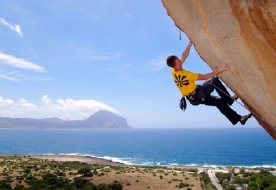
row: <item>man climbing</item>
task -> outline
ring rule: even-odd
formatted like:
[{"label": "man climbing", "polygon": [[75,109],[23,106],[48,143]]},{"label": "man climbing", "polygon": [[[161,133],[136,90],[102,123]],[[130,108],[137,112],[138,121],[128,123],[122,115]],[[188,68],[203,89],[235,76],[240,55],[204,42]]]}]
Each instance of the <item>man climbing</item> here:
[{"label": "man climbing", "polygon": [[[230,66],[227,64],[221,68],[215,71],[211,72],[207,74],[200,74],[191,72],[187,70],[184,70],[182,66],[189,54],[192,44],[190,41],[186,48],[182,54],[181,59],[174,55],[172,55],[167,58],[167,65],[172,68],[172,75],[175,83],[178,88],[183,96],[182,101],[186,97],[192,105],[197,105],[202,104],[210,106],[216,106],[222,114],[226,116],[230,120],[233,125],[237,124],[239,121],[243,126],[246,122],[252,115],[251,113],[247,115],[243,116],[239,115],[230,107],[233,103],[238,97],[235,95],[231,97],[229,93],[217,76],[219,74],[230,69]],[[207,81],[202,85],[196,85],[195,81],[202,80],[207,80],[210,79],[212,80]],[[220,97],[215,96],[211,95],[215,88]]]}]

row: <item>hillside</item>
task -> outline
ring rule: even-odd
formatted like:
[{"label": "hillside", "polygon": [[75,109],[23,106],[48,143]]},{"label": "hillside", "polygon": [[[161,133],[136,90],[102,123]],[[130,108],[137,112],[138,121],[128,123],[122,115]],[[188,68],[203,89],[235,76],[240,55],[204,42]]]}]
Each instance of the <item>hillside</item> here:
[{"label": "hillside", "polygon": [[67,120],[63,120],[58,118],[34,119],[35,118],[12,118],[0,117],[0,128],[30,128],[45,129],[49,128],[62,129],[114,129],[131,128],[128,124],[126,119],[108,111],[102,110],[95,113],[85,120],[75,120],[71,121]]}]

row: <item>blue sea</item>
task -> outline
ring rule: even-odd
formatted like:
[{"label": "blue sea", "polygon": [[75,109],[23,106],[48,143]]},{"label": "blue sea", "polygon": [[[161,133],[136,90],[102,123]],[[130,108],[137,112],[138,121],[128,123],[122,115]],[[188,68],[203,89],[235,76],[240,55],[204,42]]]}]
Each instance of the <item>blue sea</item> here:
[{"label": "blue sea", "polygon": [[197,166],[226,166],[249,167],[276,167],[276,142],[261,128],[221,128],[217,129],[130,129],[108,130],[67,130],[45,129],[0,129],[0,154],[49,154],[90,156],[103,158],[127,164],[142,165],[174,165]]}]

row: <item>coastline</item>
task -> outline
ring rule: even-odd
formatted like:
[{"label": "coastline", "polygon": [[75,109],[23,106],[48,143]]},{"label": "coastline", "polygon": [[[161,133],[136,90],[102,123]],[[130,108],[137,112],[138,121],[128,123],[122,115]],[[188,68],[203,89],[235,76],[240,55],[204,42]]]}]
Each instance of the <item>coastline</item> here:
[{"label": "coastline", "polygon": [[[63,162],[70,161],[75,161],[82,162],[93,165],[95,164],[102,165],[120,166],[126,165],[124,163],[116,162],[115,162],[111,160],[95,157],[89,156],[71,155],[22,155],[25,156],[29,156],[33,158],[44,159],[52,160],[57,161]],[[20,156],[19,154],[18,156]]]},{"label": "coastline", "polygon": [[200,170],[209,169],[225,169],[229,167],[234,168],[244,168],[249,169],[264,168],[269,169],[267,168],[272,168],[276,169],[276,166],[267,165],[259,166],[255,165],[251,166],[240,166],[230,165],[226,166],[212,165],[203,165],[193,164],[183,165],[179,164],[167,165],[153,165],[133,164],[124,162],[116,161],[110,159],[104,158],[100,158],[95,156],[87,155],[78,155],[58,154],[38,154],[20,155],[20,154],[16,156],[29,156],[35,158],[52,160],[64,162],[69,161],[76,161],[83,162],[88,164],[92,164],[116,166],[131,166],[144,167],[148,166],[159,167],[180,168],[196,168]]},{"label": "coastline", "polygon": [[167,165],[148,165],[127,163],[123,161],[122,162],[118,161],[115,161],[111,159],[98,157],[89,155],[81,155],[59,154],[0,154],[0,156],[11,156],[28,157],[47,160],[51,161],[52,160],[60,162],[67,162],[67,161],[71,162],[76,161],[85,163],[93,165],[97,165],[118,166],[130,166],[145,167],[149,166],[156,167],[180,168],[197,168],[198,170],[211,169],[223,169],[230,168],[228,167],[239,169],[237,168],[256,169],[264,168],[269,169],[276,169],[276,166],[266,165],[260,166],[256,165],[248,166],[240,166],[230,165],[226,166],[212,165],[205,165],[193,164],[183,165],[179,164]]},{"label": "coastline", "polygon": [[60,162],[72,162],[74,161],[81,162],[93,165],[97,165],[118,166],[130,166],[145,167],[149,166],[156,167],[180,168],[196,168],[201,171],[205,169],[225,169],[230,168],[228,167],[239,169],[237,168],[254,169],[262,169],[260,168],[269,169],[276,169],[276,166],[272,165],[264,165],[240,166],[230,165],[226,166],[214,165],[209,165],[189,164],[187,165],[183,164],[161,165],[153,165],[135,164],[124,162],[125,161],[120,162],[120,160],[116,161],[115,161],[111,159],[98,157],[89,155],[85,155],[55,154],[0,154],[0,156],[11,156],[28,157],[40,159],[47,160],[51,161],[52,160]]}]

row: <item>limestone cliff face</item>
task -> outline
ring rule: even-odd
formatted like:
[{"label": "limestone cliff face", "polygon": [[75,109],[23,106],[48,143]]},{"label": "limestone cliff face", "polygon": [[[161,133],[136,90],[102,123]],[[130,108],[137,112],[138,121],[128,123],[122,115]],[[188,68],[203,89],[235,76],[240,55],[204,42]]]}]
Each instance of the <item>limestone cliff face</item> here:
[{"label": "limestone cliff face", "polygon": [[177,27],[187,34],[187,35],[194,44],[195,48],[203,60],[214,70],[217,66],[221,67],[223,63],[229,63],[232,71],[221,74],[220,77],[241,99],[247,108],[252,111],[259,124],[276,140],[276,0],[176,0],[161,0],[169,15],[173,19]]}]

